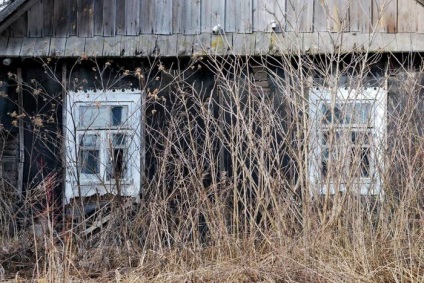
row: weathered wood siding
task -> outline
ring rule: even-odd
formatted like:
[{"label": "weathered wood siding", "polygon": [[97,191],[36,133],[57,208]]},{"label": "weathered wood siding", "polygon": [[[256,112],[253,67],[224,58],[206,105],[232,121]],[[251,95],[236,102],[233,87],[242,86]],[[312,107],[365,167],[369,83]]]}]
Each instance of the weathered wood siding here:
[{"label": "weathered wood siding", "polygon": [[[17,18],[0,36],[0,55],[15,56],[78,56],[83,53],[100,56],[146,56],[155,55],[168,56],[202,54],[213,52],[217,54],[245,54],[258,55],[266,53],[277,54],[295,48],[303,51],[314,52],[328,51],[334,46],[342,46],[343,51],[358,48],[369,50],[403,51],[424,51],[424,25],[421,20],[424,15],[424,6],[415,0],[233,0],[70,0],[41,0],[31,6],[29,10]],[[223,29],[223,40],[212,34],[212,28],[219,24]],[[278,25],[274,31],[271,26],[272,21]],[[336,36],[332,33],[342,34],[347,36]],[[44,49],[40,50],[36,49],[41,45]]]},{"label": "weathered wood siding", "polygon": [[213,26],[220,24],[226,32],[249,33],[253,31],[270,31],[269,24],[273,21],[277,22],[283,27],[280,31],[288,31],[309,32],[326,30],[347,32],[351,31],[367,33],[373,30],[384,32],[423,32],[421,15],[424,11],[424,6],[415,0],[340,0],[171,0],[70,0],[66,1],[58,0],[41,0],[10,27],[9,33],[15,36],[41,37],[53,35],[57,37],[67,37],[71,35],[77,35],[81,37],[124,35],[137,35],[143,33],[166,34],[197,34],[201,32],[210,32]]}]

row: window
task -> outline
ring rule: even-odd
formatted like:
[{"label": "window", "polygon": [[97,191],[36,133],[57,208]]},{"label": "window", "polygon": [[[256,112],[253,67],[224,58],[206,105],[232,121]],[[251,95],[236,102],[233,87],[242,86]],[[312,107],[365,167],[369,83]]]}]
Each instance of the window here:
[{"label": "window", "polygon": [[99,92],[72,92],[68,94],[66,122],[66,148],[67,152],[66,189],[66,201],[78,196],[89,196],[95,194],[119,194],[125,196],[138,196],[140,191],[141,173],[141,115],[142,111],[141,104],[141,93],[128,91],[122,92]]},{"label": "window", "polygon": [[309,143],[309,174],[312,188],[322,194],[333,194],[338,191],[349,191],[364,194],[379,194],[381,190],[380,174],[383,164],[382,153],[384,149],[385,123],[385,91],[380,88],[370,88],[361,90],[340,89],[333,96],[330,91],[323,89],[312,89],[309,94],[309,116],[311,128]]}]

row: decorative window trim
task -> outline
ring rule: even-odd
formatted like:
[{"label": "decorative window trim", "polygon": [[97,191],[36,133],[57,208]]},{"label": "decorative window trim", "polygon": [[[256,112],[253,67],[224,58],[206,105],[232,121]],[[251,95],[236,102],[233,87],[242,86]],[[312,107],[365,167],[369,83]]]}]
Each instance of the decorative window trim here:
[{"label": "decorative window trim", "polygon": [[[331,194],[348,191],[365,195],[378,195],[382,193],[380,173],[384,167],[383,157],[386,141],[386,101],[387,93],[384,89],[372,87],[358,90],[346,89],[338,89],[334,96],[330,90],[322,88],[311,89],[309,93],[309,117],[311,129],[309,137],[309,177],[311,194]],[[337,119],[335,109],[331,115],[331,122],[323,113],[327,107],[348,110]],[[331,164],[330,159],[336,160],[337,164]],[[331,145],[325,144],[328,140],[332,141]],[[332,135],[330,139],[328,132]],[[343,110],[338,113],[343,113]]]},{"label": "decorative window trim", "polygon": [[[135,91],[126,90],[122,91],[106,91],[68,92],[66,106],[66,118],[64,131],[65,135],[65,148],[66,152],[65,203],[69,203],[72,198],[111,194],[115,195],[136,197],[140,195],[142,170],[141,164],[142,150],[142,94],[140,90]],[[83,137],[96,136],[96,138],[84,140]],[[120,179],[121,174],[125,176]],[[115,111],[116,107],[120,111]]]}]

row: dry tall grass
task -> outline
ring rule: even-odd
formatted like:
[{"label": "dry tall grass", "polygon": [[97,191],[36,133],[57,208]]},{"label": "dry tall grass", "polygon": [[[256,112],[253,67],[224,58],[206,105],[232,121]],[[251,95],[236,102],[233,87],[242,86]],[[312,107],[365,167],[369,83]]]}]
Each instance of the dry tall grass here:
[{"label": "dry tall grass", "polygon": [[[114,200],[96,215],[75,221],[64,218],[61,223],[56,222],[57,209],[48,195],[57,180],[55,175],[47,176],[38,188],[46,199],[36,202],[45,204],[32,211],[25,229],[12,233],[3,229],[1,235],[0,263],[12,282],[22,282],[29,278],[49,282],[90,281],[143,282],[424,282],[424,225],[423,195],[424,180],[423,105],[423,78],[418,75],[423,70],[414,70],[399,62],[395,74],[383,55],[357,54],[348,56],[335,52],[324,56],[284,55],[278,58],[198,57],[181,66],[160,64],[161,84],[156,90],[149,87],[149,79],[155,81],[158,74],[146,74],[146,179],[140,203],[129,207],[121,200]],[[310,89],[323,87],[335,96],[339,89],[360,90],[368,87],[388,90],[385,139],[372,144],[372,149],[382,153],[383,159],[374,159],[375,177],[369,185],[380,187],[382,194],[359,194],[357,190],[358,170],[354,165],[344,174],[325,177],[327,181],[343,183],[334,194],[320,194],[310,177],[312,122],[308,114]],[[82,237],[83,226],[102,213],[110,213],[112,217],[98,232]],[[0,224],[9,223],[10,211],[14,211],[2,196]],[[213,85],[203,85],[196,75],[203,73],[216,76]],[[334,158],[331,171],[343,167],[344,158]],[[26,194],[29,205],[40,194]],[[358,164],[364,161],[357,155],[349,156]],[[340,140],[333,143],[334,149],[339,145]],[[140,79],[139,69],[133,73]]]}]

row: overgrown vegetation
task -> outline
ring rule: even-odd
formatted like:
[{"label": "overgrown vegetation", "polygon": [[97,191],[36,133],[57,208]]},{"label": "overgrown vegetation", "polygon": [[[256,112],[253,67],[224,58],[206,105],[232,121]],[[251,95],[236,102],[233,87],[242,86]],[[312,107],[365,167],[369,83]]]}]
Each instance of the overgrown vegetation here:
[{"label": "overgrown vegetation", "polygon": [[[73,72],[81,63],[91,67],[97,88],[108,88],[118,82],[119,87],[137,87],[132,82],[138,82],[145,93],[146,176],[140,203],[127,204],[127,200],[115,196],[94,214],[75,218],[70,214],[62,214],[51,193],[60,183],[60,172],[44,176],[35,188],[29,188],[24,199],[27,221],[18,228],[20,219],[10,201],[1,195],[0,225],[14,229],[2,229],[1,238],[0,263],[9,277],[19,282],[31,277],[56,282],[94,278],[127,282],[277,282],[424,282],[423,191],[424,184],[423,87],[423,67],[413,55],[399,56],[363,52],[340,53],[335,42],[333,52],[323,55],[307,55],[294,50],[277,57],[216,57],[212,54],[200,55],[188,60],[163,62],[158,58],[129,70],[108,61],[102,62],[82,56],[70,70],[66,80],[57,76],[51,61],[43,63],[46,72],[66,89],[89,88]],[[340,89],[360,92],[367,88],[387,90],[387,120],[383,139],[355,142],[350,139],[337,139],[336,100]],[[329,151],[340,154],[329,158],[328,174],[320,173],[324,184],[311,181],[311,159],[316,157],[310,141],[316,128],[309,112],[311,89],[325,89],[335,98],[330,103],[331,122],[320,120],[329,124]],[[368,162],[373,169],[368,181],[368,193],[358,194],[358,183],[363,180],[361,164],[366,163],[364,155],[354,153],[350,148],[370,142],[370,151],[377,152]],[[43,140],[43,127],[52,116],[27,113],[27,117],[39,117],[39,124],[33,118],[31,130],[38,129],[37,139]],[[56,103],[60,101],[56,95],[48,94],[34,82],[25,86],[35,96],[45,96]],[[106,215],[111,216],[99,228],[86,235],[82,232]],[[319,192],[331,183],[335,192]],[[341,133],[351,133],[354,129],[349,125]],[[349,144],[349,151],[341,151],[341,144]],[[348,113],[353,109],[342,108],[342,113]],[[356,102],[358,97],[352,96],[350,100]]]}]

